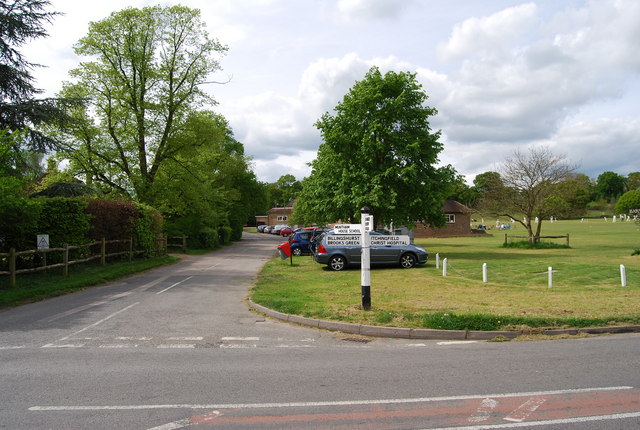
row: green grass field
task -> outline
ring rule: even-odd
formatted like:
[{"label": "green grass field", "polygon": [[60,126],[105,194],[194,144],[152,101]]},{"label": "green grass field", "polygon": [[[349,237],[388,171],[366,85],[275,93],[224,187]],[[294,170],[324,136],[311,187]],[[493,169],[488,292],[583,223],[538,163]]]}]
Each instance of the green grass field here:
[{"label": "green grass field", "polygon": [[[384,268],[371,270],[372,311],[361,311],[360,270],[356,268],[342,272],[331,272],[308,257],[296,257],[291,267],[289,260],[274,259],[265,266],[252,293],[255,302],[284,313],[367,324],[420,328],[463,329],[504,329],[530,327],[576,327],[640,323],[640,255],[630,255],[640,247],[640,228],[634,222],[615,223],[599,220],[543,222],[542,236],[570,235],[570,248],[536,249],[503,248],[504,234],[523,237],[527,233],[521,225],[510,231],[491,230],[487,236],[458,238],[417,239],[416,243],[426,248],[430,254],[429,263],[415,269]],[[442,267],[435,269],[435,253],[448,260],[448,277],[442,277]],[[627,287],[621,287],[620,264],[626,267]],[[488,266],[488,283],[482,283],[482,263]],[[548,288],[548,266],[553,268],[553,288]],[[566,239],[549,239],[548,241],[564,245]]]}]

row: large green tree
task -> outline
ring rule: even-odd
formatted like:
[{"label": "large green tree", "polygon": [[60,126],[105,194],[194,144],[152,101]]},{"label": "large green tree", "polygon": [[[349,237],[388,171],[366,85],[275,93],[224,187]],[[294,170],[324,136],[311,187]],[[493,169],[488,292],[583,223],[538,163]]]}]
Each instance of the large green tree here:
[{"label": "large green tree", "polygon": [[71,134],[73,157],[89,181],[96,181],[113,190],[143,202],[152,202],[154,183],[162,166],[192,143],[178,137],[190,115],[204,103],[213,101],[203,91],[201,85],[206,83],[209,75],[220,69],[218,58],[228,49],[207,35],[199,10],[178,6],[164,7],[156,6],[139,9],[129,8],[111,14],[108,18],[90,24],[88,34],[75,45],[76,54],[88,58],[70,73],[76,82],[65,85],[64,94],[85,99],[87,103],[83,108],[71,111],[77,121]]},{"label": "large green tree", "polygon": [[431,131],[429,118],[437,113],[436,109],[426,106],[427,95],[417,81],[414,72],[388,72],[383,75],[377,67],[372,67],[363,79],[354,85],[334,109],[335,114],[325,113],[316,123],[324,141],[319,148],[317,158],[311,163],[312,173],[303,183],[303,189],[296,207],[295,218],[318,222],[355,221],[360,217],[360,207],[369,207],[377,224],[396,223],[410,226],[419,220],[438,227],[444,223],[442,208],[444,200],[450,193],[455,171],[449,166],[437,168],[438,156],[443,147],[439,141],[440,133]]},{"label": "large green tree", "polygon": [[[44,0],[0,0],[0,130],[5,130],[5,135],[26,132],[27,137],[5,140],[11,143],[10,149],[18,154],[13,162],[25,161],[25,151],[43,153],[60,148],[58,142],[40,129],[41,125],[51,122],[62,124],[67,118],[61,106],[62,100],[49,98],[39,99],[34,96],[43,92],[36,85],[32,72],[39,64],[30,62],[19,50],[22,46],[32,40],[48,36],[45,27],[58,13],[46,11],[51,2]],[[19,169],[23,166],[15,164],[14,168]]]},{"label": "large green tree", "polygon": [[601,198],[609,200],[615,200],[623,194],[625,190],[625,178],[617,173],[610,171],[606,171],[598,176],[597,181],[596,188]]},{"label": "large green tree", "polygon": [[297,198],[301,191],[302,187],[302,183],[296,179],[292,174],[284,174],[276,182],[268,184],[268,190],[271,207],[285,207],[293,200]]},{"label": "large green tree", "polygon": [[173,156],[160,167],[151,194],[154,205],[165,214],[168,228],[172,234],[184,234],[194,237],[201,231],[216,230],[222,226],[231,227],[236,234],[235,239],[239,239],[243,226],[251,215],[261,211],[267,197],[250,168],[249,159],[245,157],[243,145],[235,140],[226,120],[221,116],[211,112],[193,112],[186,121],[183,128],[175,137],[178,148]]}]

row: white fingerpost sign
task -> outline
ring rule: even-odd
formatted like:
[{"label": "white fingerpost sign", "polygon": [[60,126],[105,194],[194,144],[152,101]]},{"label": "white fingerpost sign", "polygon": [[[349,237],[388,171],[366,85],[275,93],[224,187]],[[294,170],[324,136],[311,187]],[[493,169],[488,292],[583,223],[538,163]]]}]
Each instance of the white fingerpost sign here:
[{"label": "white fingerpost sign", "polygon": [[42,250],[49,249],[49,236],[48,234],[45,234],[41,235],[37,235],[37,248],[38,250]]},{"label": "white fingerpost sign", "polygon": [[336,224],[333,229],[335,234],[342,235],[347,235],[362,234],[362,224]]},{"label": "white fingerpost sign", "polygon": [[361,240],[362,244],[361,253],[361,283],[362,305],[363,310],[370,310],[371,306],[370,283],[370,252],[371,240],[369,232],[373,230],[373,216],[369,215],[369,208],[364,206],[361,210]]}]

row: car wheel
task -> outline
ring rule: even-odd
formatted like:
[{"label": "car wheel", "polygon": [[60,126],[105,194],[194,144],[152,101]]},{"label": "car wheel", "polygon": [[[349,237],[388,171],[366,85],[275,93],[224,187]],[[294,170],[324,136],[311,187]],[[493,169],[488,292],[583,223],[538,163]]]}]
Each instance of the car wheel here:
[{"label": "car wheel", "polygon": [[328,265],[331,270],[336,271],[340,271],[344,269],[346,265],[346,261],[344,257],[339,255],[335,255],[330,258],[329,263]]},{"label": "car wheel", "polygon": [[400,264],[402,268],[411,268],[415,266],[416,264],[416,258],[413,254],[409,253],[406,253],[401,256],[400,260]]},{"label": "car wheel", "polygon": [[302,255],[302,251],[301,248],[296,247],[296,248],[292,249],[294,250],[292,251],[294,256],[300,256]]}]

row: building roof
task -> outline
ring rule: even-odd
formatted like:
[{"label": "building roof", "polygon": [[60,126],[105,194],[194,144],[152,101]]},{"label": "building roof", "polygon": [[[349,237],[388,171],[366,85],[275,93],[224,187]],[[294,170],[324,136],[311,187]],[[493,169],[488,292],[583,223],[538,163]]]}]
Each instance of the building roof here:
[{"label": "building roof", "polygon": [[443,209],[444,213],[462,213],[464,214],[469,213],[473,213],[473,210],[458,202],[454,200],[446,200]]}]

